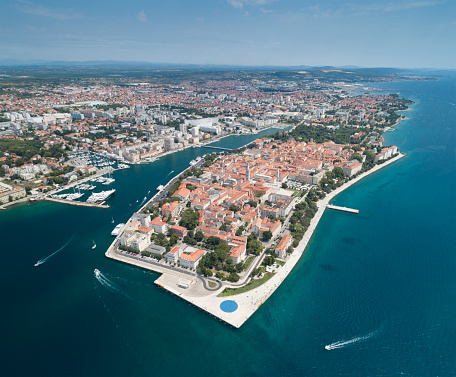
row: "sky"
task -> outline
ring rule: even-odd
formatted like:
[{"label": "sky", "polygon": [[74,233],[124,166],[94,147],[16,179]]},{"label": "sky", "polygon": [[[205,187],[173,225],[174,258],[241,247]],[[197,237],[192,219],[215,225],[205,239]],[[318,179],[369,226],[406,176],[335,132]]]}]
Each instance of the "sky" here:
[{"label": "sky", "polygon": [[365,67],[434,68],[456,68],[456,0],[255,0],[90,0],[69,1],[65,0],[1,0],[0,12],[3,16],[0,25],[0,59],[77,61],[112,60],[195,64],[308,66],[338,66],[353,65]]}]

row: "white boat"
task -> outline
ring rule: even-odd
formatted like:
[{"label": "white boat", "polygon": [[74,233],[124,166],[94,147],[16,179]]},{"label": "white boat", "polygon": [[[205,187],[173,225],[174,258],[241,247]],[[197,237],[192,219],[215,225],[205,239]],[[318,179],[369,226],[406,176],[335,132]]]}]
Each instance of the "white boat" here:
[{"label": "white boat", "polygon": [[93,244],[92,249],[95,249],[96,248],[96,244],[94,240],[93,239]]},{"label": "white boat", "polygon": [[100,274],[100,271],[98,269],[94,269],[94,273],[97,278]]},{"label": "white boat", "polygon": [[121,223],[117,225],[111,233],[112,236],[116,236],[120,233],[121,229],[126,225],[123,223]]},{"label": "white boat", "polygon": [[98,193],[93,193],[87,200],[88,203],[97,203],[102,202],[108,199],[116,190],[114,189],[106,191],[102,191]]},{"label": "white boat", "polygon": [[157,188],[157,191],[161,191],[164,187],[163,185],[159,185]]}]

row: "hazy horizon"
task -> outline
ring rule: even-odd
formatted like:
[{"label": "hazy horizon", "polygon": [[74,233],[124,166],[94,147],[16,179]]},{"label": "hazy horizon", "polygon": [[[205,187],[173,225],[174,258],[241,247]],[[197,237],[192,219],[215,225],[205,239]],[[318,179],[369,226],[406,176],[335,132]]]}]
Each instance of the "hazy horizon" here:
[{"label": "hazy horizon", "polygon": [[0,27],[2,60],[87,61],[129,61],[171,64],[245,66],[319,66],[398,67],[446,69],[456,69],[456,52],[449,47],[456,32],[456,3],[448,0],[402,0],[390,2],[352,0],[348,2],[333,0],[307,1],[289,0],[198,0],[189,3],[182,0],[154,3],[143,0],[100,2],[81,1],[69,5],[53,0],[30,1],[26,0],[13,0],[0,3],[0,10],[5,16]]}]

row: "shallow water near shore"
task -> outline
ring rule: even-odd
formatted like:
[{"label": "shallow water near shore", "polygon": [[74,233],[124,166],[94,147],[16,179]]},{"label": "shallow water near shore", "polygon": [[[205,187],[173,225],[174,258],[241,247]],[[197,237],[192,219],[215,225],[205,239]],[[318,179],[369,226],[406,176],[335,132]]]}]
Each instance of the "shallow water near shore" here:
[{"label": "shallow water near shore", "polygon": [[[243,376],[345,376],[456,375],[456,252],[453,215],[456,205],[452,191],[456,183],[456,99],[456,77],[438,81],[384,83],[375,86],[394,91],[416,102],[406,114],[408,118],[393,132],[385,133],[386,144],[396,144],[407,156],[362,180],[335,198],[334,204],[360,209],[359,215],[326,210],[307,248],[307,252],[281,286],[241,328],[236,330],[155,286],[152,282],[160,275],[108,260],[103,254],[111,242],[112,216],[116,223],[127,221],[144,197],[154,196],[156,187],[188,166],[190,160],[209,151],[192,148],[165,157],[150,165],[139,165],[115,173],[117,191],[109,201],[110,209],[83,208],[49,203],[25,204],[0,213],[0,234],[3,259],[0,265],[1,363],[0,370],[4,376],[91,376],[190,376],[194,375]],[[238,147],[260,135],[225,138],[217,146]],[[102,278],[95,276],[94,268],[101,270]],[[35,267],[35,263],[48,257],[45,262]],[[93,238],[98,248],[91,250]]]}]

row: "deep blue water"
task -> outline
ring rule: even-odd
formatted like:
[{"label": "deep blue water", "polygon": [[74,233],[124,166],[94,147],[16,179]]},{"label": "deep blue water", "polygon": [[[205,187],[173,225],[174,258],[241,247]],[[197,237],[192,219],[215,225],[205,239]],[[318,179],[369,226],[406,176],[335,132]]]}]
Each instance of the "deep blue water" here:
[{"label": "deep blue water", "polygon": [[[112,215],[116,222],[126,221],[150,189],[154,195],[155,187],[169,179],[168,172],[176,174],[187,166],[190,160],[208,150],[191,149],[168,156],[150,165],[138,166],[114,173],[116,190],[108,210],[83,208],[47,203],[20,206],[0,213],[1,260],[0,267],[0,321],[1,325],[0,372],[2,376],[183,376],[456,376],[456,253],[454,216],[456,204],[453,192],[456,180],[456,77],[447,77],[438,81],[385,83],[377,86],[416,101],[397,131],[386,133],[386,143],[397,145],[408,156],[359,182],[338,196],[334,203],[360,209],[360,215],[326,211],[302,259],[274,295],[237,331],[155,286],[153,282],[158,275],[106,259],[103,254],[111,241]],[[222,139],[219,145],[236,147],[256,137]],[[67,246],[38,267],[33,265],[71,241]],[[94,277],[93,268],[99,268],[105,277],[103,284]],[[331,344],[340,347],[327,351],[324,347]],[[92,238],[98,247],[92,251]]]}]

